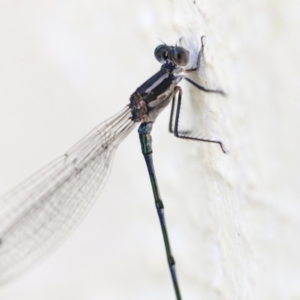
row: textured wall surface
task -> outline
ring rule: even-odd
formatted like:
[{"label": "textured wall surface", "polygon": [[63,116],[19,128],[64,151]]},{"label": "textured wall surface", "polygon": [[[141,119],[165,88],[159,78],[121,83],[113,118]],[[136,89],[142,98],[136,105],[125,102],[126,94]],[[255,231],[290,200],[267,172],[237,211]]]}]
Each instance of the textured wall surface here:
[{"label": "textured wall surface", "polygon": [[[195,61],[201,35],[206,35],[205,62],[193,79],[212,88],[222,88],[228,96],[205,95],[183,82],[183,100],[188,104],[182,118],[193,124],[201,137],[221,139],[229,151],[225,156],[217,145],[178,140],[167,132],[169,107],[158,118],[153,129],[154,158],[179,278],[183,299],[300,299],[300,238],[300,183],[299,103],[300,43],[298,38],[300,6],[296,1],[182,1],[85,1],[11,1],[0,2],[0,153],[0,190],[1,194],[69,148],[92,128],[124,107],[131,93],[160,67],[153,57],[153,49],[162,41],[173,45],[180,37]],[[88,216],[65,243],[29,272],[0,288],[0,299],[52,299],[96,300],[100,299],[175,299],[165,258],[164,250],[150,186],[136,132],[133,132],[118,149],[110,176],[105,188]]]}]

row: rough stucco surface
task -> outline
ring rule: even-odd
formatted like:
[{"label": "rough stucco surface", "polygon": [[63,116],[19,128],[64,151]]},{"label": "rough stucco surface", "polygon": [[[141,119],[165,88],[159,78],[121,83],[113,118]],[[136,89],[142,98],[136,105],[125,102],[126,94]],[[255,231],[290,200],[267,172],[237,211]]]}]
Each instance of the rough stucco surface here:
[{"label": "rough stucco surface", "polygon": [[[185,112],[192,112],[192,121],[203,137],[221,139],[229,151],[224,155],[217,145],[179,141],[167,133],[168,108],[160,115],[153,129],[154,157],[174,253],[183,299],[300,299],[299,186],[300,147],[298,130],[300,119],[299,57],[300,43],[298,38],[300,6],[296,1],[246,1],[242,2],[206,1],[124,1],[15,1],[0,2],[0,132],[1,146],[0,171],[0,189],[2,193],[66,150],[92,128],[121,109],[135,89],[160,67],[153,57],[153,50],[161,39],[168,44],[174,44],[179,37],[195,59],[201,35],[206,35],[205,62],[194,79],[210,87],[225,89],[227,96],[206,95],[183,83],[184,99],[189,106]],[[134,131],[118,149],[110,177],[102,194],[85,220],[61,247],[31,271],[0,289],[0,299],[174,299],[157,218],[145,166],[140,151],[137,135]]]}]

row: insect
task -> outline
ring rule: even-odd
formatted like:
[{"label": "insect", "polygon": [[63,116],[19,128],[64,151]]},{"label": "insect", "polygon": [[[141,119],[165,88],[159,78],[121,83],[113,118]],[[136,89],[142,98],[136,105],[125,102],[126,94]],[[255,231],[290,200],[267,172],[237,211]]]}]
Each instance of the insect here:
[{"label": "insect", "polygon": [[169,131],[179,138],[214,143],[218,144],[225,153],[222,141],[195,138],[179,130],[179,118],[181,107],[182,89],[177,85],[183,78],[200,90],[210,93],[225,94],[220,90],[212,90],[201,86],[186,76],[185,73],[196,72],[200,66],[200,58],[204,51],[203,36],[196,66],[190,69],[183,68],[189,63],[189,51],[182,47],[163,44],[156,47],[154,54],[157,60],[162,64],[161,69],[138,88],[130,97],[130,102],[123,110],[94,129],[62,156],[53,161],[0,198],[0,283],[4,283],[27,269],[67,235],[73,227],[85,214],[98,194],[107,176],[116,148],[138,123],[141,123],[138,130],[143,155],[145,159],[152,187],[156,207],[163,235],[168,264],[177,300],[182,299],[175,270],[175,261],[172,254],[164,214],[164,206],[160,196],[153,164],[151,131],[158,114],[172,101]]}]

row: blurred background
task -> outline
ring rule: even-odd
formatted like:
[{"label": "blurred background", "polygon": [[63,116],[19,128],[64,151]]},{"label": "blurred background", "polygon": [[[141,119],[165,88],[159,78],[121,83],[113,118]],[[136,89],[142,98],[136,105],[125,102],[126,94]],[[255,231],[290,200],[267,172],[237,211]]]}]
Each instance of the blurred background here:
[{"label": "blurred background", "polygon": [[[295,1],[247,1],[241,2],[184,0],[166,1],[75,1],[11,1],[0,1],[0,191],[1,195],[53,159],[62,154],[94,127],[123,108],[136,88],[160,68],[152,53],[161,40],[172,46],[181,38],[194,61],[200,46],[200,37],[206,34],[205,63],[193,78],[206,86],[225,90],[227,97],[205,95],[183,82],[183,99],[189,103],[202,137],[222,139],[229,154],[223,154],[217,145],[179,140],[168,133],[169,107],[159,116],[153,129],[154,160],[163,201],[183,299],[300,299],[300,244],[299,240],[300,226],[300,146],[298,130],[300,123],[299,52],[300,4]],[[135,129],[117,150],[110,176],[98,200],[86,218],[64,244],[31,270],[0,289],[0,299],[52,299],[94,300],[99,299],[175,299],[165,257],[164,248],[149,180]]]}]

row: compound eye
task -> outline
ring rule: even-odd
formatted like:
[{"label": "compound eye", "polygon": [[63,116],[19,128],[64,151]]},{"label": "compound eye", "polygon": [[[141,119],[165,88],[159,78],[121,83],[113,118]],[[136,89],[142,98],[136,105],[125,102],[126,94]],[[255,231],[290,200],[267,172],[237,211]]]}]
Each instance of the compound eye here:
[{"label": "compound eye", "polygon": [[157,46],[154,52],[155,58],[161,63],[165,63],[168,58],[169,60],[169,47],[163,44],[158,46]]},{"label": "compound eye", "polygon": [[185,66],[188,64],[189,60],[189,51],[185,49],[182,47],[177,47],[177,46],[173,48],[171,52],[170,50],[170,58],[176,65],[181,66]]}]

